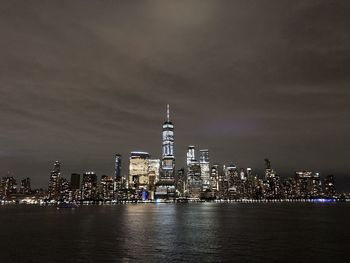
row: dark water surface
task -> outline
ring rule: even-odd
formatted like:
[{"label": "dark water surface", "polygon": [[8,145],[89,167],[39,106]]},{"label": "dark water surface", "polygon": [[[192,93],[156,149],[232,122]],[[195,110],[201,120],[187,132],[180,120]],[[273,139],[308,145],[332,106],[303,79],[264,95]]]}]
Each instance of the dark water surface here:
[{"label": "dark water surface", "polygon": [[248,204],[236,203],[226,204],[202,203],[200,204],[152,204],[101,206],[86,206],[75,209],[57,209],[53,207],[15,206],[0,206],[0,262],[150,262],[323,262],[350,262],[350,203],[329,204],[293,203]]}]

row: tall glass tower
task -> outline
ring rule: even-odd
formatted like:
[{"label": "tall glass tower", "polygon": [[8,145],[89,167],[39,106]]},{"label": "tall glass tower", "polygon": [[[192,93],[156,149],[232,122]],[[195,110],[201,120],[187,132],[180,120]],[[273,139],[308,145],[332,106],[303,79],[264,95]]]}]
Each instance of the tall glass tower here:
[{"label": "tall glass tower", "polygon": [[115,154],[115,180],[120,180],[121,178],[121,155],[119,154]]},{"label": "tall glass tower", "polygon": [[210,176],[209,157],[209,153],[208,149],[203,149],[205,150],[200,150],[200,165],[201,171],[202,187],[203,191],[210,189]]},{"label": "tall glass tower", "polygon": [[187,158],[187,165],[188,167],[192,164],[191,163],[195,161],[195,146],[191,145],[189,147],[188,145]]},{"label": "tall glass tower", "polygon": [[51,172],[50,177],[48,191],[50,200],[51,199],[56,199],[56,201],[59,197],[60,191],[60,187],[59,183],[60,179],[60,171],[61,165],[59,161],[55,161],[53,170]]},{"label": "tall glass tower", "polygon": [[170,120],[170,115],[169,104],[167,104],[167,118],[163,125],[162,136],[162,158],[161,173],[160,180],[174,180],[175,159],[174,154],[174,126]]},{"label": "tall glass tower", "polygon": [[115,153],[115,166],[114,183],[114,191],[122,189],[125,182],[124,181],[121,172],[121,164],[122,158],[121,160],[121,155],[117,153],[116,155]]}]

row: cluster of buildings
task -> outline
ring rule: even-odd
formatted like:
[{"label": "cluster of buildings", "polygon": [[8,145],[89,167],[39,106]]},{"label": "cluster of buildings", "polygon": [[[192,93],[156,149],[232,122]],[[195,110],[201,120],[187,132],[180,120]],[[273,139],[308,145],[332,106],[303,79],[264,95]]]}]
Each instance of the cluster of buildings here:
[{"label": "cluster of buildings", "polygon": [[0,178],[0,201],[5,200],[18,200],[25,199],[29,197],[35,197],[35,199],[41,199],[45,198],[46,191],[42,189],[32,189],[31,186],[31,180],[29,177],[25,178],[20,181],[20,184],[18,184],[16,179],[12,176],[11,175],[7,175],[7,176]]},{"label": "cluster of buildings", "polygon": [[186,167],[175,170],[174,139],[174,124],[170,121],[169,110],[169,105],[167,105],[167,117],[162,127],[162,154],[160,159],[152,158],[148,152],[135,151],[130,153],[128,165],[128,169],[122,168],[122,158],[120,154],[116,154],[114,160],[114,175],[102,175],[99,180],[95,172],[89,171],[82,174],[76,173],[71,174],[70,181],[61,176],[61,163],[56,161],[50,174],[49,183],[47,191],[41,190],[32,190],[30,184],[30,178],[26,178],[21,181],[21,185],[18,189],[16,181],[12,176],[3,177],[0,182],[0,198],[5,199],[21,196],[35,196],[49,202],[64,201],[68,202],[79,201],[111,201],[115,202],[157,200],[244,200],[249,199],[253,200],[300,199],[331,198],[343,198],[335,193],[334,176],[329,175],[321,180],[319,173],[307,171],[296,172],[294,177],[282,180],[272,167],[269,160],[265,158],[265,174],[261,177],[253,173],[252,168],[240,168],[233,164],[229,165],[221,165],[210,162],[209,149],[196,150],[195,146],[189,145],[186,156]]}]

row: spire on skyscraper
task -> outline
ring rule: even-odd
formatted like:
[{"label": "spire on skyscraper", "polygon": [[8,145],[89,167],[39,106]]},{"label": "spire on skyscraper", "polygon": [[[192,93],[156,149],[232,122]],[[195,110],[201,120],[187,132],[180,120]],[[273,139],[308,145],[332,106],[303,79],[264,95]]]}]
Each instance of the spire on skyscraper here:
[{"label": "spire on skyscraper", "polygon": [[167,105],[167,110],[166,114],[167,114],[166,118],[167,118],[162,127],[163,127],[162,134],[162,170],[163,172],[161,178],[162,179],[166,178],[167,179],[173,178],[174,167],[175,163],[174,154],[174,126],[172,122],[170,122],[170,107],[168,103]]},{"label": "spire on skyscraper", "polygon": [[170,108],[168,103],[167,106],[167,122],[170,122]]}]

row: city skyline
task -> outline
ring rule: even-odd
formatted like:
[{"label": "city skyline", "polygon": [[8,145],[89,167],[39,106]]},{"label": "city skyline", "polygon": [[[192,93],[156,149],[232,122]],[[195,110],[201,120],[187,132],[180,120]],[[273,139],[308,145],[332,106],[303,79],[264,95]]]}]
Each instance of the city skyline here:
[{"label": "city skyline", "polygon": [[71,173],[70,179],[61,175],[61,162],[56,160],[50,173],[47,189],[33,189],[30,178],[23,178],[19,188],[16,179],[12,176],[2,177],[0,181],[0,198],[3,203],[57,204],[57,202],[63,204],[86,204],[100,202],[104,203],[147,202],[178,202],[203,201],[274,202],[321,202],[348,201],[349,193],[336,190],[334,175],[321,176],[319,172],[306,170],[295,171],[294,175],[289,177],[281,177],[271,164],[269,159],[265,157],[265,171],[263,176],[250,167],[242,167],[233,162],[221,164],[210,161],[209,149],[196,149],[195,145],[189,145],[186,155],[186,167],[176,168],[174,154],[176,150],[174,124],[170,118],[170,105],[166,104],[166,119],[162,126],[161,144],[162,148],[161,158],[156,159],[151,157],[150,153],[145,151],[132,151],[129,156],[128,166],[123,171],[122,156],[117,152],[114,157],[114,175],[101,175],[100,179],[95,171],[85,171],[81,177],[80,173]]},{"label": "city skyline", "polygon": [[[113,178],[117,179],[116,173],[120,174],[120,176],[128,178],[130,175],[129,167],[130,161],[129,157],[124,157],[131,155],[140,153],[149,155],[147,158],[160,158],[159,161],[164,160],[164,157],[169,156],[173,156],[175,146],[174,145],[174,124],[169,120],[170,112],[170,105],[166,103],[166,112],[164,124],[163,123],[161,154],[158,156],[151,153],[146,149],[135,151],[136,150],[130,151],[126,156],[119,153],[114,153],[115,162],[111,173],[100,173],[91,165],[92,168],[78,171],[66,171],[61,174],[61,177],[67,179],[73,174],[79,174],[92,173],[96,174],[96,178],[100,178],[104,176],[113,176]],[[189,156],[194,157],[196,145],[190,144],[180,158],[179,157],[181,166],[175,166],[172,168],[173,172],[171,173],[176,173],[178,169],[183,169],[189,165]],[[255,175],[262,177],[265,172],[263,164],[259,167],[243,166],[232,160],[227,162],[211,161],[211,165],[228,166],[233,164],[245,169],[252,169]],[[319,173],[318,169],[313,170],[306,168],[302,168],[298,169],[295,169],[283,174],[276,172],[283,180],[293,176],[299,171],[312,171],[315,173]],[[197,149],[198,151],[195,159],[192,159],[199,165],[203,157],[201,152],[207,152],[210,150]],[[9,171],[2,177],[13,177],[16,179],[24,179],[27,177],[18,177]],[[339,184],[338,183],[340,191],[348,191],[347,180],[345,185]],[[39,186],[31,181],[31,185],[38,186],[34,188],[40,188],[47,189],[47,182],[44,182],[43,186],[39,185]],[[168,127],[169,123],[171,126],[171,142],[169,142]],[[162,170],[162,164],[160,164],[159,171],[161,174]],[[119,159],[118,168],[118,173],[116,170],[117,168],[116,163]],[[62,160],[56,160],[55,163],[60,163]],[[122,168],[121,163],[125,163]],[[330,172],[327,174],[335,174]],[[264,158],[260,159],[264,161]],[[338,178],[342,176],[337,176]],[[323,174],[324,177],[326,174]],[[50,182],[49,187],[50,189]]]},{"label": "city skyline", "polygon": [[156,1],[152,3],[111,3],[103,5],[93,2],[78,2],[65,5],[53,2],[40,5],[28,2],[21,9],[13,2],[3,3],[0,32],[5,38],[0,44],[0,120],[0,176],[6,176],[8,171],[17,178],[31,177],[34,186],[45,187],[53,159],[63,162],[62,175],[93,169],[98,174],[114,175],[114,165],[112,161],[116,152],[126,157],[133,150],[148,151],[154,158],[161,155],[159,123],[164,122],[164,105],[169,102],[173,113],[171,117],[176,126],[176,167],[185,167],[185,155],[188,145],[210,150],[213,161],[220,163],[236,163],[243,167],[252,167],[262,174],[264,169],[263,158],[270,158],[279,174],[290,176],[296,171],[305,169],[333,175],[343,182],[337,185],[350,190],[349,109],[349,41],[346,26],[349,22],[346,3],[323,3],[315,0],[302,3],[272,1],[268,3],[237,1],[225,1],[224,5],[208,1],[181,3]]},{"label": "city skyline", "polygon": [[350,1],[295,0],[150,0],[138,1],[60,0],[46,1],[2,0],[0,6],[0,248],[0,262],[241,262],[348,262],[350,206],[350,29]]}]

